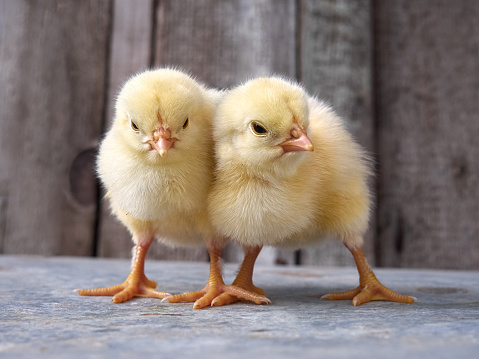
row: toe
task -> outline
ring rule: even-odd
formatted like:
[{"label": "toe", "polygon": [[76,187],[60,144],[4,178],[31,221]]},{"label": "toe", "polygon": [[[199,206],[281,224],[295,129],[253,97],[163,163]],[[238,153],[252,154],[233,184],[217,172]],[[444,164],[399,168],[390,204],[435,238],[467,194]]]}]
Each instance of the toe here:
[{"label": "toe", "polygon": [[361,289],[360,287],[344,292],[330,293],[322,296],[321,299],[336,300],[351,300],[357,295],[360,293]]},{"label": "toe", "polygon": [[212,304],[213,300],[217,297],[219,293],[217,291],[213,291],[211,290],[207,292],[206,293],[206,294],[197,300],[195,302],[193,308],[195,309],[199,309],[203,308]]},{"label": "toe", "polygon": [[225,286],[225,293],[232,295],[244,300],[251,301],[257,304],[270,304],[271,302],[268,298],[263,295],[260,295],[251,291],[249,291],[240,287],[235,286],[231,285],[232,286]]},{"label": "toe", "polygon": [[235,303],[235,302],[239,301],[239,299],[226,293],[223,293],[217,297],[212,301],[211,306],[221,306]]},{"label": "toe", "polygon": [[135,292],[133,288],[129,286],[122,291],[113,296],[112,301],[115,303],[121,303],[126,301],[134,297],[135,295],[134,291]]},{"label": "toe", "polygon": [[169,296],[171,296],[171,294],[164,292],[159,291],[150,287],[145,287],[143,290],[143,294],[142,294],[139,296],[151,298],[163,299]]},{"label": "toe", "polygon": [[146,286],[150,288],[154,288],[152,289],[156,288],[157,284],[157,282],[147,279],[146,278],[145,285]]},{"label": "toe", "polygon": [[405,303],[409,303],[409,304],[413,303],[418,300],[417,299],[417,298],[410,296],[406,295],[402,295],[393,291],[388,288],[381,285],[381,286],[382,287],[378,288],[378,292],[374,295],[373,295],[371,300],[384,300],[394,302]]},{"label": "toe", "polygon": [[253,287],[253,291],[258,294],[262,296],[265,296],[266,295],[265,291],[261,288],[254,286]]},{"label": "toe", "polygon": [[185,294],[173,295],[167,295],[164,299],[164,300],[169,302],[170,303],[191,302],[195,302],[205,294],[205,290],[200,290],[202,291],[183,293]]},{"label": "toe", "polygon": [[82,289],[76,289],[75,292],[76,292],[81,296],[112,296],[116,294],[122,290],[126,286],[122,284],[118,285],[102,288]]},{"label": "toe", "polygon": [[352,301],[353,306],[357,306],[367,302],[371,301],[373,297],[373,293],[370,289],[366,287],[355,296]]}]

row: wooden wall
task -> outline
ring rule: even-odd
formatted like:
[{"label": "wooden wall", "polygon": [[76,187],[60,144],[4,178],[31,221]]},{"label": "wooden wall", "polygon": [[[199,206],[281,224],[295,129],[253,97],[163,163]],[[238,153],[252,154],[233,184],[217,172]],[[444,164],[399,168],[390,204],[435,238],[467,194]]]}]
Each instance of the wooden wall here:
[{"label": "wooden wall", "polygon": [[[376,0],[88,0],[0,0],[0,253],[23,254],[129,257],[132,243],[126,230],[111,217],[94,175],[95,152],[103,132],[109,128],[115,96],[124,81],[134,73],[150,67],[172,65],[184,68],[209,85],[224,88],[233,86],[254,76],[280,74],[302,81],[309,90],[334,106],[358,141],[375,156],[377,175],[371,184],[376,194],[376,204],[365,246],[369,261],[382,266],[479,269],[479,21],[479,2],[471,0]],[[324,265],[351,265],[353,260],[338,241],[330,240],[318,247],[295,252],[266,248],[258,260],[264,263],[294,263]],[[156,243],[148,256],[163,259],[208,260],[205,248],[172,250]],[[224,250],[226,260],[239,261],[241,251],[233,245]]]}]

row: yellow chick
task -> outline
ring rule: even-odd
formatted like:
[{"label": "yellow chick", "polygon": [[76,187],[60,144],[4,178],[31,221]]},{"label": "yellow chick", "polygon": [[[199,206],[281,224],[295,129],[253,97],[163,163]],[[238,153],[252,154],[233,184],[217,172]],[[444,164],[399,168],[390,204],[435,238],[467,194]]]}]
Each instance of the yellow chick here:
[{"label": "yellow chick", "polygon": [[165,68],[143,72],[129,79],[120,92],[116,102],[116,112],[112,127],[101,144],[98,159],[98,173],[107,191],[107,195],[113,212],[132,234],[135,245],[131,271],[124,283],[112,287],[75,290],[81,295],[113,295],[113,302],[119,303],[136,296],[163,298],[170,294],[155,290],[157,284],[146,277],[144,271],[145,256],[154,238],[171,246],[197,245],[203,243],[203,237],[208,238],[214,236],[206,214],[206,202],[213,178],[214,161],[211,122],[222,93],[209,89],[178,70]]},{"label": "yellow chick", "polygon": [[[308,96],[300,86],[284,79],[272,77],[252,80],[230,91],[224,98],[218,108],[214,123],[214,137],[216,144],[217,167],[215,184],[209,197],[208,209],[214,225],[223,237],[240,243],[245,250],[245,259],[234,284],[264,297],[264,292],[253,285],[252,277],[255,260],[263,245],[297,248],[315,243],[327,237],[335,236],[341,240],[354,256],[361,283],[356,289],[342,293],[334,293],[323,296],[331,300],[350,299],[354,306],[374,300],[384,300],[408,303],[414,302],[416,298],[395,293],[380,283],[367,263],[362,250],[363,236],[367,228],[371,202],[367,181],[371,171],[368,159],[364,152],[345,129],[340,118],[326,104]],[[212,300],[212,305],[224,305],[238,300],[225,293]]]}]

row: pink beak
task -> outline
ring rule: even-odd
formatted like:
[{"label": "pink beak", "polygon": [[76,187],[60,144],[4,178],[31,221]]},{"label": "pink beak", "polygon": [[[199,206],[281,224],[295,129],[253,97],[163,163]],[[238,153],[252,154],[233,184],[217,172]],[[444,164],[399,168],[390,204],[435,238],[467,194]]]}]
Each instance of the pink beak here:
[{"label": "pink beak", "polygon": [[165,157],[166,156],[168,151],[176,140],[175,138],[171,138],[171,133],[169,129],[166,129],[166,130],[162,127],[161,127],[153,132],[153,137],[154,141],[152,141],[152,146],[157,150],[161,157]]},{"label": "pink beak", "polygon": [[309,151],[313,151],[314,147],[311,141],[304,130],[296,127],[291,130],[291,138],[281,143],[280,145],[283,149],[284,152]]}]

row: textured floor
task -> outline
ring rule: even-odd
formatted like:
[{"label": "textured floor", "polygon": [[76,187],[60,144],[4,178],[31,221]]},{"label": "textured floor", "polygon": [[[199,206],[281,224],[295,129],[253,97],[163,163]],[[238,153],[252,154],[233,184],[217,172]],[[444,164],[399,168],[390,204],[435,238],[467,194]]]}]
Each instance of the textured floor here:
[{"label": "textured floor", "polygon": [[[243,303],[194,311],[190,303],[175,304],[163,303],[156,299],[138,298],[122,304],[113,304],[110,297],[79,297],[72,289],[118,284],[126,278],[129,268],[129,260],[73,258],[62,257],[0,256],[0,358],[137,358],[146,356],[168,358],[318,358],[432,358],[477,357],[479,350],[479,272],[411,270],[376,270],[377,277],[393,290],[418,297],[419,302],[410,305],[381,302],[373,302],[354,308],[349,301],[334,302],[319,300],[320,295],[333,291],[351,289],[357,285],[358,278],[355,268],[289,267],[257,267],[254,283],[263,288],[274,304],[265,306]],[[146,270],[148,277],[159,282],[158,289],[176,293],[202,289],[207,278],[208,264],[197,263],[147,261]],[[225,265],[225,280],[231,282],[237,265]]]}]

